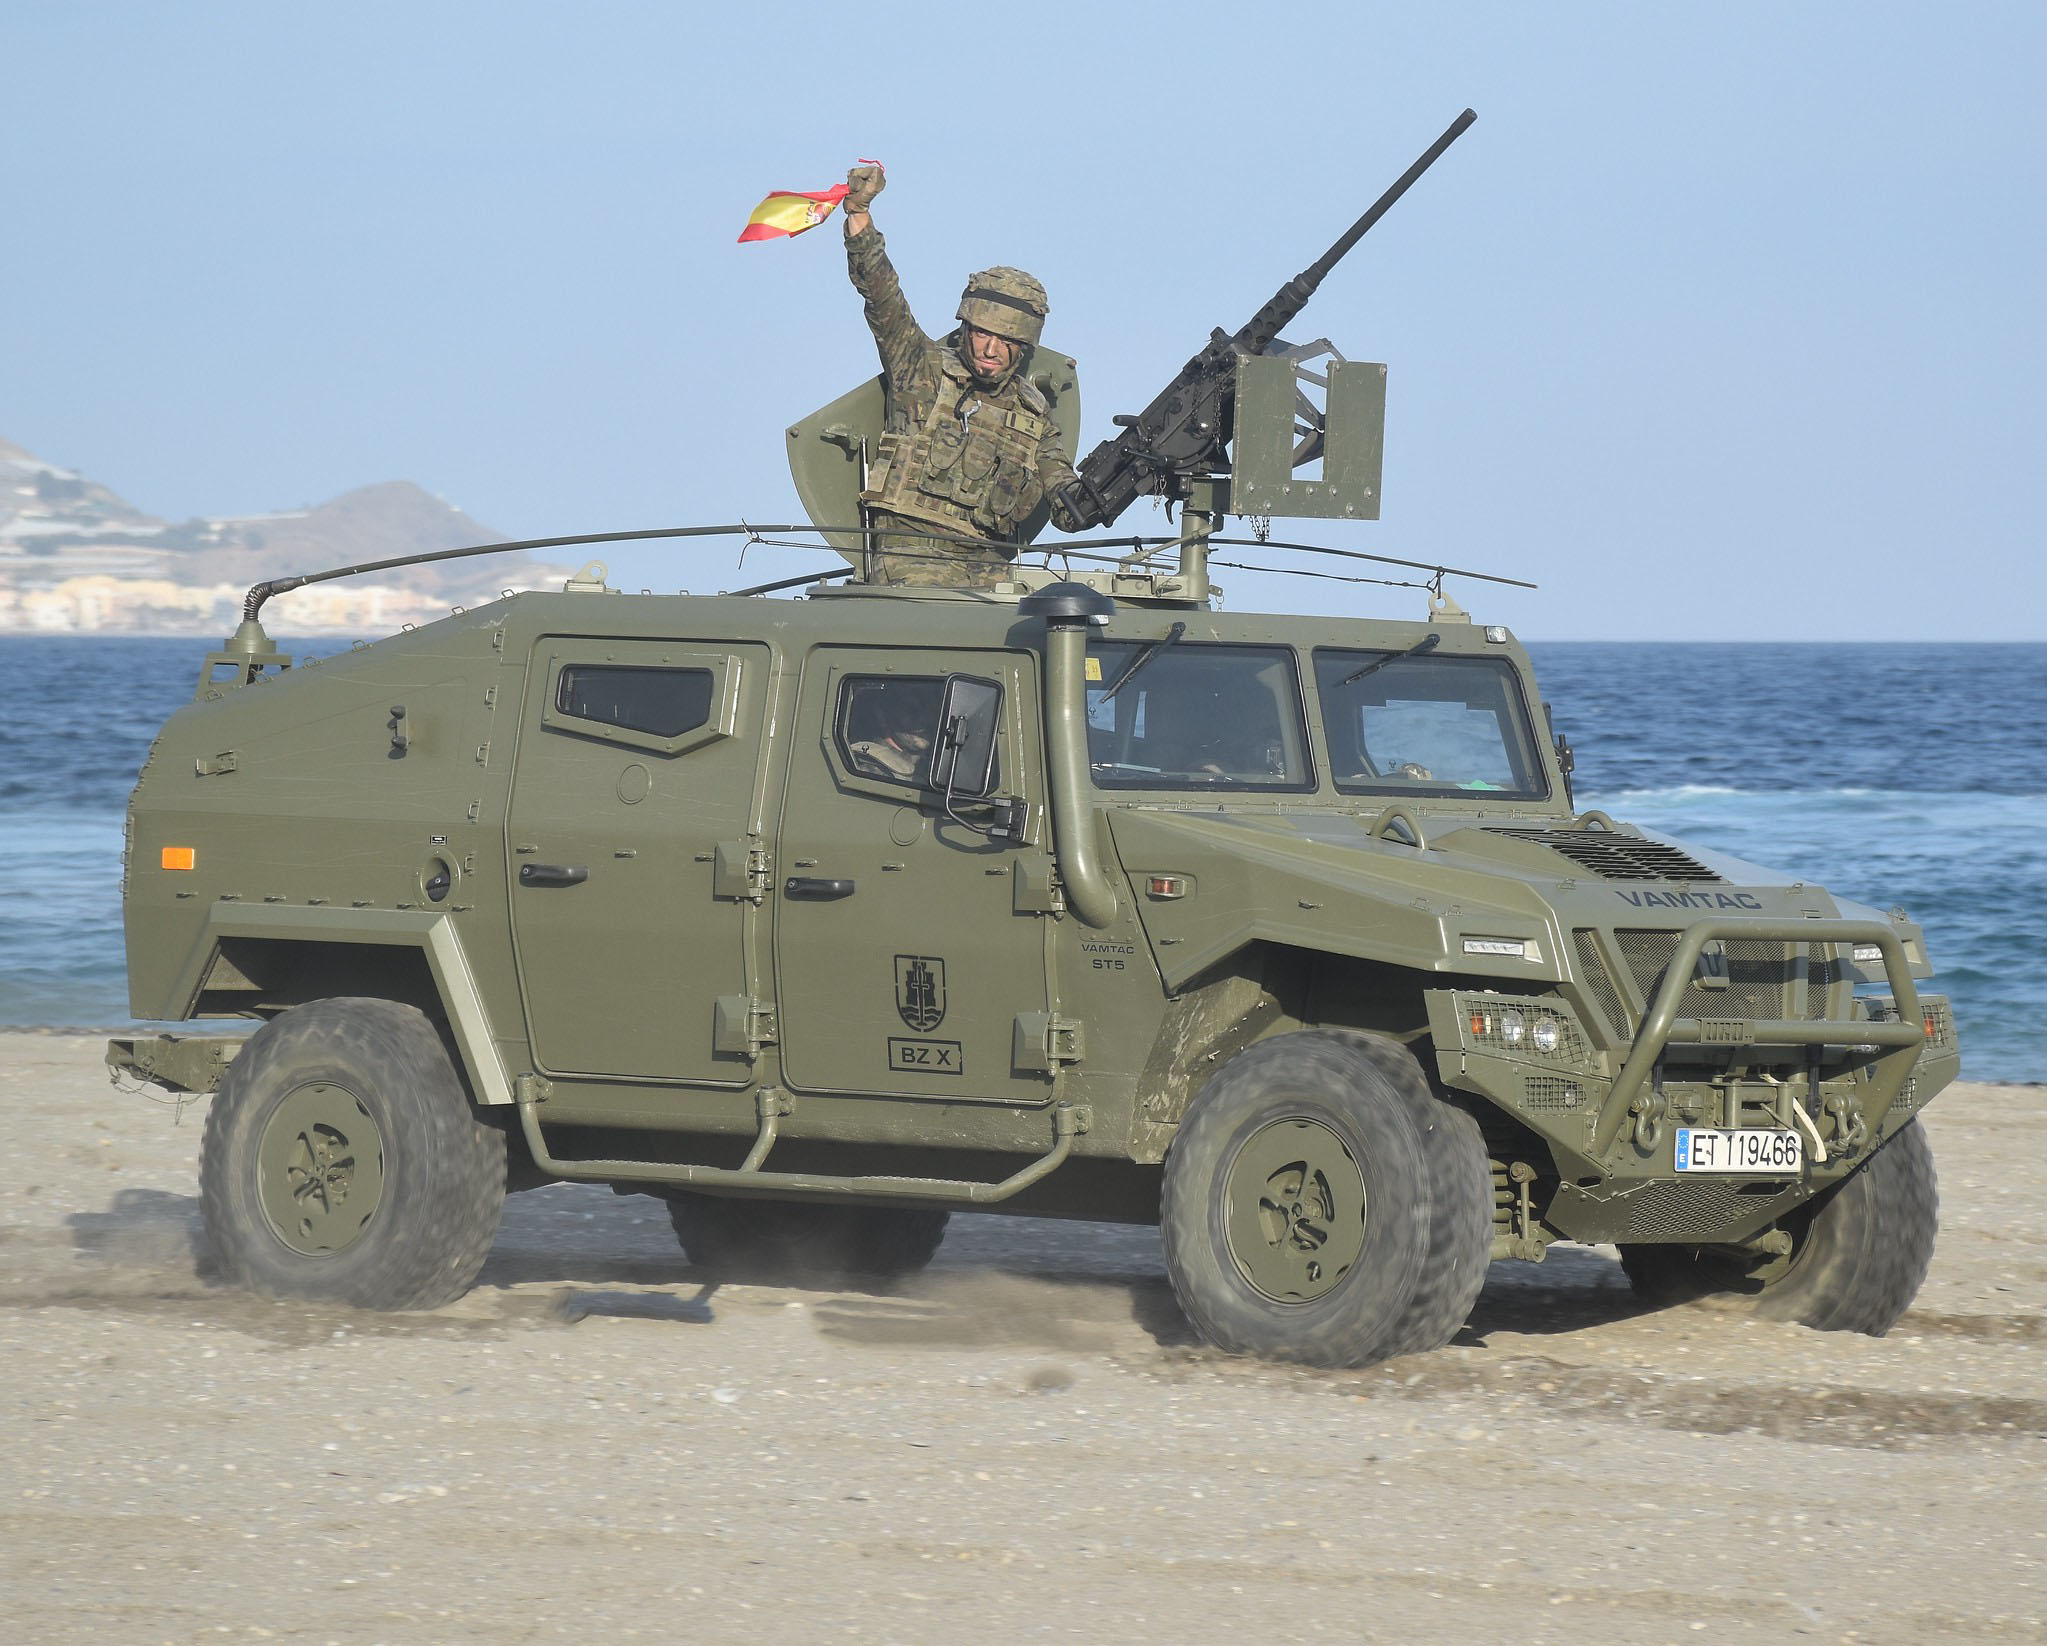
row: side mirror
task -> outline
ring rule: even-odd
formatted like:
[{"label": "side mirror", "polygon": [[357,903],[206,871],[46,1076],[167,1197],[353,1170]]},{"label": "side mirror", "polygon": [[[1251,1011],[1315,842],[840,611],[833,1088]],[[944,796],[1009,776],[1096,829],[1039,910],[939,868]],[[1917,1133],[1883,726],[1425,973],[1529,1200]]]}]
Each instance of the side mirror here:
[{"label": "side mirror", "polygon": [[1574,805],[1574,787],[1575,755],[1567,737],[1556,729],[1553,708],[1547,701],[1542,704],[1546,724],[1552,736],[1554,751],[1565,783],[1567,805]]},{"label": "side mirror", "polygon": [[933,752],[931,785],[947,795],[979,799],[988,793],[993,773],[1001,696],[999,683],[963,676],[948,677],[941,704],[938,735]]}]

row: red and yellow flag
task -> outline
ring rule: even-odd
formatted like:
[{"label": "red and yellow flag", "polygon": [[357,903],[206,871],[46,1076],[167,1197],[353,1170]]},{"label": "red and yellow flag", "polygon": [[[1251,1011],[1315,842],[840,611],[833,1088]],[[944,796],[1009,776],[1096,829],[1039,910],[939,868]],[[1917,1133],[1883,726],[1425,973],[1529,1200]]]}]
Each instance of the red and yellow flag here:
[{"label": "red and yellow flag", "polygon": [[823,191],[774,191],[752,213],[738,239],[739,243],[795,236],[823,223],[848,194],[848,185],[841,183]]}]

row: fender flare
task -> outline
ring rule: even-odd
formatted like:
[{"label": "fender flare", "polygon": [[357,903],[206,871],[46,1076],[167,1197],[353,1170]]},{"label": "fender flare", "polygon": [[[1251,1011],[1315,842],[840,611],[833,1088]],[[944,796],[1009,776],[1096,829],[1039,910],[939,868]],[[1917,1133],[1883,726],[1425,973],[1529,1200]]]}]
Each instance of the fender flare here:
[{"label": "fender flare", "polygon": [[476,1101],[483,1106],[511,1105],[515,1098],[455,922],[445,911],[250,905],[223,902],[212,905],[207,921],[179,973],[171,997],[190,1013],[225,938],[246,938],[311,943],[353,943],[413,949],[423,954]]}]

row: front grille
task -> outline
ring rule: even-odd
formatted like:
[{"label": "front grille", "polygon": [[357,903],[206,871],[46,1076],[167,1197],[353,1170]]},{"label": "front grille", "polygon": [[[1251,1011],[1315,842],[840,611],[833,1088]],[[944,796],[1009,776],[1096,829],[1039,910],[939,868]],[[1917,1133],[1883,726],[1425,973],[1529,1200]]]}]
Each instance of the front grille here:
[{"label": "front grille", "polygon": [[1617,1039],[1631,1038],[1633,1026],[1631,1018],[1621,1000],[1599,947],[1596,933],[1589,929],[1578,929],[1573,932],[1574,947],[1582,982],[1605,1020],[1611,1035]]},{"label": "front grille", "polygon": [[[1850,980],[1850,968],[1845,960],[1829,958],[1826,945],[1814,943],[1807,947],[1807,981],[1805,1017],[1811,1021],[1824,1021],[1837,1015],[1830,1009],[1837,987]],[[1845,1014],[1845,996],[1842,1008]]]},{"label": "front grille", "polygon": [[[1727,960],[1726,988],[1703,988],[1695,975],[1679,997],[1678,1016],[1693,1018],[1734,1019],[1825,1018],[1829,989],[1845,975],[1838,962],[1822,962],[1818,972],[1822,982],[1814,987],[1808,956],[1820,952],[1820,945],[1794,945],[1772,940],[1728,939],[1723,944]],[[1645,1003],[1653,1000],[1681,936],[1678,932],[1621,928],[1614,934],[1620,953]]]},{"label": "front grille", "polygon": [[1602,879],[1629,881],[1721,881],[1721,877],[1676,847],[1648,839],[1599,831],[1533,829],[1492,826],[1486,830],[1543,845]]}]

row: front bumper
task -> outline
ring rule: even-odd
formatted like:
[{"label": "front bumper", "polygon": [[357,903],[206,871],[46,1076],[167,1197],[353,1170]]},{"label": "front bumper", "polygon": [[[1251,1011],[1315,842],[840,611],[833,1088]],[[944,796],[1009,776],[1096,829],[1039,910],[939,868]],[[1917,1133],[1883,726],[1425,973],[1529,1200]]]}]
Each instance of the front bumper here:
[{"label": "front bumper", "polygon": [[[1483,989],[1430,990],[1426,995],[1439,1074],[1447,1085],[1481,1096],[1540,1136],[1551,1158],[1532,1157],[1544,1225],[1577,1240],[1737,1242],[1769,1226],[1794,1206],[1857,1169],[1960,1071],[1952,1016],[1945,998],[1917,994],[1904,947],[1889,927],[1865,921],[1735,919],[1706,921],[1684,931],[1631,1039],[1612,1046],[1564,995],[1519,996]],[[1812,945],[1876,945],[1883,953],[1891,997],[1833,997],[1834,1015],[1809,1020],[1679,1017],[1701,949],[1716,938]],[[1675,1129],[1684,1126],[1796,1129],[1805,1139],[1803,1168],[1794,1178],[1730,1177],[1711,1180],[1676,1171]],[[1494,1137],[1494,1154],[1512,1150],[1511,1133]]]}]

